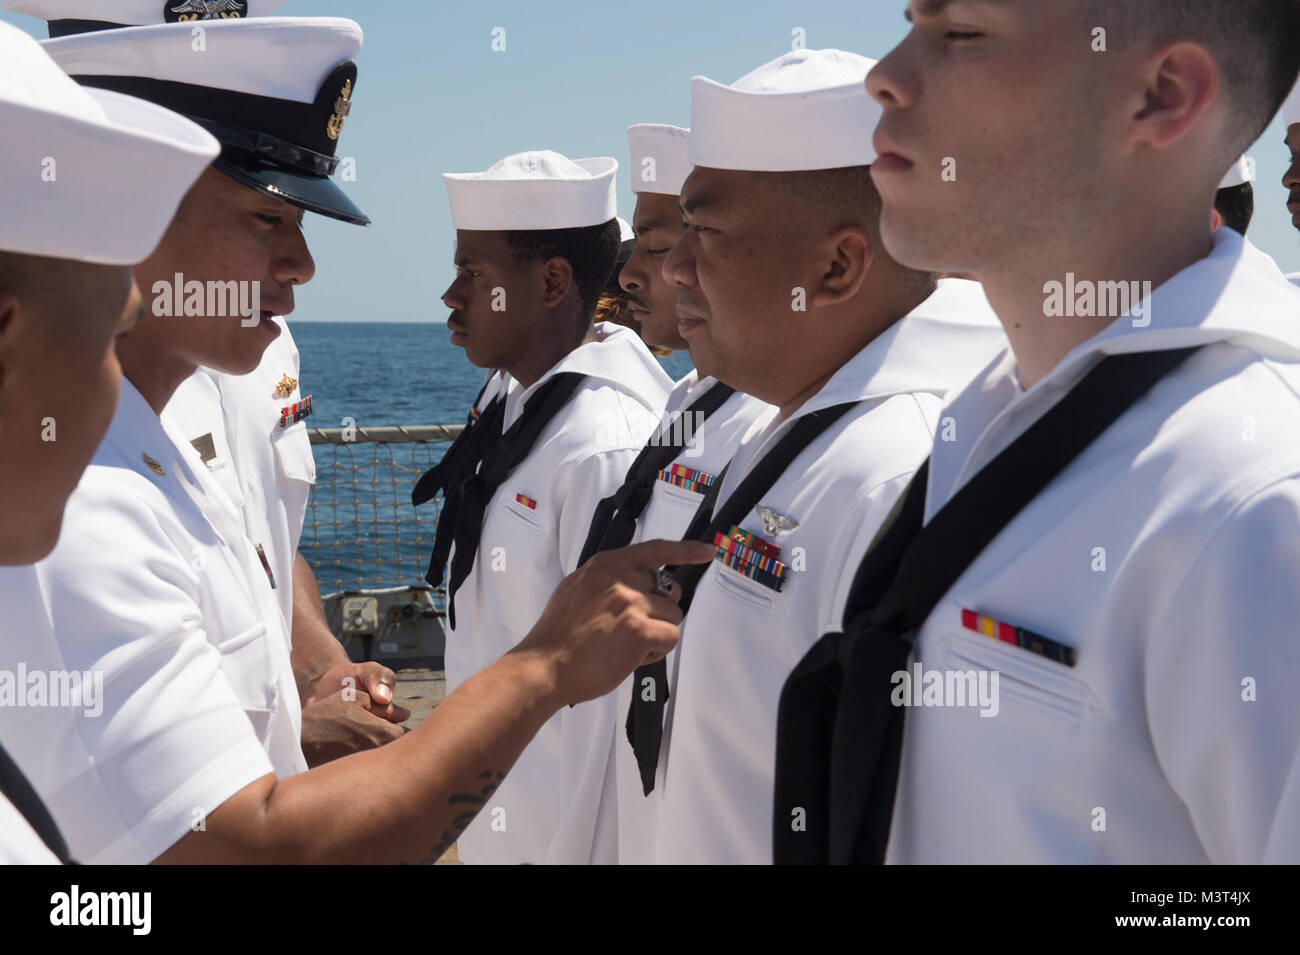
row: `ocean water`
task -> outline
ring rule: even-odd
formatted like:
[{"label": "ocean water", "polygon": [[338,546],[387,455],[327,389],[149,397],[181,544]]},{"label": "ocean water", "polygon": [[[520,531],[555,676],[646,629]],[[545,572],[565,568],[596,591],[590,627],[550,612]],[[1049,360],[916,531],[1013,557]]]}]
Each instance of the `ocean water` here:
[{"label": "ocean water", "polygon": [[[335,323],[291,323],[291,330],[301,354],[301,381],[305,392],[313,395],[312,427],[343,427],[342,418],[350,415],[359,427],[422,424],[461,424],[484,379],[484,372],[467,362],[463,349],[450,344],[447,328],[441,324],[339,322]],[[676,381],[692,368],[688,353],[682,352],[661,360],[662,367]]]},{"label": "ocean water", "polygon": [[[290,323],[301,357],[301,393],[311,395],[313,408],[308,427],[323,428],[463,424],[470,404],[484,381],[484,372],[466,361],[463,350],[451,345],[445,325],[400,323]],[[431,502],[416,510],[410,505],[410,493],[419,474],[440,460],[448,444],[313,446],[318,476],[300,546],[316,573],[323,592],[422,583],[432,545],[439,503]],[[659,361],[674,381],[691,370],[689,354],[679,353]]]}]

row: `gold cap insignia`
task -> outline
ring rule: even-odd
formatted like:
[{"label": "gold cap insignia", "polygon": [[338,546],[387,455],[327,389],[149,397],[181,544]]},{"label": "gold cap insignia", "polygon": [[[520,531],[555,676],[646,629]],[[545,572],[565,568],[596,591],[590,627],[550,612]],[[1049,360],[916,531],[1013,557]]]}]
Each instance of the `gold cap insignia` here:
[{"label": "gold cap insignia", "polygon": [[290,396],[297,387],[298,383],[296,379],[284,374],[275,389],[274,396],[278,398],[286,398]]},{"label": "gold cap insignia", "polygon": [[169,1],[164,6],[164,20],[169,23],[217,19],[241,19],[248,15],[248,0],[186,0],[173,7]]},{"label": "gold cap insignia", "polygon": [[146,453],[142,453],[142,460],[157,476],[165,476],[166,472],[159,462]]},{"label": "gold cap insignia", "polygon": [[337,140],[343,128],[345,119],[350,113],[351,105],[350,100],[352,89],[352,80],[348,78],[345,82],[340,95],[334,103],[334,111],[327,124],[327,135],[332,140]]}]

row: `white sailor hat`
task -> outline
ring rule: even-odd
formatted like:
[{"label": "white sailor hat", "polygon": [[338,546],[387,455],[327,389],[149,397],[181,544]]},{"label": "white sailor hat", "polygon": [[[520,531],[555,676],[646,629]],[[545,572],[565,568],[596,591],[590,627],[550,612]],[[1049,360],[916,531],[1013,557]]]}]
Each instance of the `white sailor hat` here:
[{"label": "white sailor hat", "polygon": [[1300,122],[1300,80],[1298,80],[1282,106],[1282,113],[1284,124],[1287,128]]},{"label": "white sailor hat", "polygon": [[585,227],[607,223],[616,217],[616,183],[617,161],[608,157],[571,160],[552,150],[519,152],[501,159],[482,173],[444,173],[454,227],[459,230],[505,231],[516,230],[530,231]]},{"label": "white sailor hat", "polygon": [[218,143],[199,126],[157,105],[113,92],[83,89],[66,76],[30,36],[9,24],[0,22],[0,233],[0,250],[101,264],[132,265],[148,257],[162,237],[186,192],[218,153]]},{"label": "white sailor hat", "polygon": [[[336,18],[243,17],[205,21],[202,39],[192,36],[196,24],[178,22],[97,30],[45,41],[43,47],[62,68],[81,84],[144,98],[192,118],[222,142],[222,153],[214,165],[235,180],[310,211],[364,226],[370,221],[330,178],[340,162],[336,155],[339,137],[350,112],[357,73],[354,61],[362,46],[362,29],[351,20]],[[201,55],[192,45],[203,42]]]},{"label": "white sailor hat", "polygon": [[691,165],[734,170],[767,171],[818,170],[871,164],[877,157],[871,140],[884,109],[865,91],[864,79],[876,61],[848,51],[828,49],[792,51],[764,64],[728,86],[698,75],[691,80],[692,118],[687,152]]},{"label": "white sailor hat", "polygon": [[1242,156],[1228,171],[1221,181],[1218,188],[1222,189],[1238,187],[1246,183],[1255,181],[1256,175],[1256,169],[1255,160],[1249,156]]},{"label": "white sailor hat", "polygon": [[253,16],[268,16],[286,0],[110,0],[0,0],[0,8],[23,13],[48,21],[50,37],[56,37],[124,26],[217,19],[235,19]]},{"label": "white sailor hat", "polygon": [[687,154],[688,129],[666,124],[635,124],[628,128],[627,133],[632,159],[631,171],[633,192],[678,196],[691,169]]}]

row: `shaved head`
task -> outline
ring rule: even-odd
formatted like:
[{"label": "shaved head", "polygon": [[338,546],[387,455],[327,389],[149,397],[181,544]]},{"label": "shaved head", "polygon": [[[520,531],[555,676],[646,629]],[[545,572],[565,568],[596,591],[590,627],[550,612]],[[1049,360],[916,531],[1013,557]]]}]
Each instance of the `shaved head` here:
[{"label": "shaved head", "polygon": [[935,273],[905,268],[887,255],[880,237],[881,198],[871,178],[869,165],[818,170],[754,173],[758,177],[767,177],[777,190],[793,201],[791,206],[802,216],[805,227],[829,232],[848,226],[857,226],[865,230],[877,251],[877,268],[892,275],[890,287],[903,291],[905,296],[928,296],[936,287],[938,277]]},{"label": "shaved head", "polygon": [[1104,27],[1111,46],[1120,50],[1138,42],[1153,50],[1177,40],[1192,40],[1207,48],[1216,62],[1224,88],[1234,107],[1222,150],[1229,161],[1240,155],[1260,136],[1279,109],[1295,83],[1300,66],[1300,2],[1293,0],[1087,0],[1082,4],[1088,28]]}]

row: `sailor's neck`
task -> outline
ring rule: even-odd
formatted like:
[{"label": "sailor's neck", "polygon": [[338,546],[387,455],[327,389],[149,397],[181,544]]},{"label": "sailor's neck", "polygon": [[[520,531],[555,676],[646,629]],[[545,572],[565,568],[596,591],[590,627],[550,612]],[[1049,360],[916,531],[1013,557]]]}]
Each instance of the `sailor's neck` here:
[{"label": "sailor's neck", "polygon": [[[1098,313],[1108,298],[1099,291],[1114,287],[1110,283],[1122,282],[1140,294],[1130,302],[1135,307],[1148,288],[1151,292],[1210,253],[1214,240],[1204,231],[1208,221],[1200,229],[1188,226],[1180,232],[1164,228],[1161,236],[1139,230],[1132,236],[1108,235],[1106,245],[1096,244],[1091,248],[1075,246],[1065,255],[1028,261],[1021,259],[1013,268],[986,270],[978,276],[989,302],[1002,325],[1016,359],[1021,386],[1027,391],[1049,374],[1073,349],[1101,333],[1121,316],[1114,314],[1078,315],[1070,291],[1090,288]],[[1049,282],[1062,291],[1056,302],[1065,306],[1065,314],[1050,306]]]},{"label": "sailor's neck", "polygon": [[160,415],[179,385],[192,375],[198,366],[180,357],[149,346],[147,339],[139,339],[132,343],[132,336],[128,335],[117,343],[117,352],[124,376],[140,393],[155,414]]},{"label": "sailor's neck", "polygon": [[573,336],[566,340],[537,343],[537,347],[528,351],[512,366],[505,369],[524,389],[531,387],[568,355],[583,345],[600,340],[593,326],[589,324],[583,334]]}]

